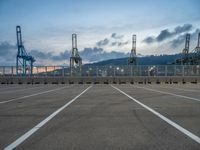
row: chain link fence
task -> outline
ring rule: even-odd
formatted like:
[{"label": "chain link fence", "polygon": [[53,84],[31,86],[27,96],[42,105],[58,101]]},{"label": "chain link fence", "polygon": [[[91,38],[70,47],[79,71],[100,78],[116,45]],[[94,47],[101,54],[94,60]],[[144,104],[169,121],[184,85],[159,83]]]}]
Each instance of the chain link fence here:
[{"label": "chain link fence", "polygon": [[[70,68],[66,66],[37,66],[33,67],[33,73],[32,75],[28,74],[26,75],[20,74],[16,75],[16,67],[12,66],[0,66],[0,76],[36,76],[34,77],[41,76],[76,76],[101,77],[105,77],[126,76],[200,76],[200,66],[198,65],[148,65],[129,66],[127,65],[125,66],[83,66],[79,68],[72,69],[76,72],[71,72]],[[27,72],[30,72],[29,68],[27,68]]]}]

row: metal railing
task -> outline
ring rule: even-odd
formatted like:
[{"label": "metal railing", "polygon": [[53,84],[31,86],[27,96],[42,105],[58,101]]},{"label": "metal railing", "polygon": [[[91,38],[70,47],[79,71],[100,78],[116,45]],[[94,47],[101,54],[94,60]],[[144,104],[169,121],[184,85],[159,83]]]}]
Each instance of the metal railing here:
[{"label": "metal railing", "polygon": [[[131,66],[125,65],[127,66],[82,66],[80,70],[80,68],[75,69],[75,72],[71,72],[69,67],[65,66],[37,66],[33,67],[33,72],[32,76],[36,76],[34,77],[41,76],[89,76],[93,77],[97,76],[101,77],[105,77],[126,76],[200,76],[200,66],[198,65],[145,65]],[[16,75],[16,67],[12,66],[0,66],[0,76],[25,76],[22,74]],[[28,72],[31,71],[27,67]],[[29,75],[24,75],[27,76],[31,76]]]}]

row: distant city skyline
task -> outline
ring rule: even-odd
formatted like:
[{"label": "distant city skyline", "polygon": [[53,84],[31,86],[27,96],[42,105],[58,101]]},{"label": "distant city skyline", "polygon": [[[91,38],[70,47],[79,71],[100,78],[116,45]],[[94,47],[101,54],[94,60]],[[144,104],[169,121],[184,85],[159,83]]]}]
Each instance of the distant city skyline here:
[{"label": "distant city skyline", "polygon": [[78,37],[78,48],[82,56],[85,63],[103,60],[113,58],[126,57],[131,49],[131,40],[132,34],[137,34],[137,53],[144,55],[157,54],[172,54],[181,52],[184,46],[185,33],[191,33],[191,38],[190,51],[196,46],[197,33],[200,32],[200,0],[168,0],[164,1],[158,0],[106,0],[97,1],[91,0],[45,0],[41,1],[37,0],[0,0],[0,17],[1,21],[0,28],[0,65],[14,65],[17,51],[16,46],[16,36],[15,29],[17,25],[21,25],[24,44],[26,48],[36,59],[36,64],[41,65],[50,65],[55,64],[57,65],[68,64],[71,48],[71,33],[77,33]]}]

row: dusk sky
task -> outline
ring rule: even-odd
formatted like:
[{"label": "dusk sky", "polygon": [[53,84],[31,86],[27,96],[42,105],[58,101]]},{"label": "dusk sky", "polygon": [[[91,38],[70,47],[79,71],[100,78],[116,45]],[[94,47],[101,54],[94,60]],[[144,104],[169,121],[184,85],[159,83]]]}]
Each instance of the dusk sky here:
[{"label": "dusk sky", "polygon": [[131,40],[132,34],[137,34],[137,53],[142,55],[161,54],[172,54],[181,52],[184,46],[185,33],[191,33],[191,44],[190,51],[196,46],[197,33],[200,32],[200,0],[111,0],[101,0],[97,1],[93,0],[0,0],[0,65],[14,65],[17,51],[16,44],[16,35],[15,31],[16,25],[20,25],[22,29],[22,34],[25,48],[37,59],[36,65],[59,65],[68,64],[71,50],[71,33],[77,33],[78,37],[78,48],[85,63],[103,60],[113,58],[126,57],[131,49]]}]

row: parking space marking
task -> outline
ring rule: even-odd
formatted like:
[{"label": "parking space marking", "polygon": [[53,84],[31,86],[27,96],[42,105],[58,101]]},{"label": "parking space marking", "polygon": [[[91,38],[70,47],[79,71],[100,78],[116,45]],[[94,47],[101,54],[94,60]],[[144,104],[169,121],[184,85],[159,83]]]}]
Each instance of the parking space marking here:
[{"label": "parking space marking", "polygon": [[3,149],[6,150],[12,150],[14,149],[23,142],[27,139],[33,134],[37,131],[52,119],[59,113],[64,109],[67,107],[77,99],[83,94],[89,90],[92,86],[87,87],[84,91],[83,91],[71,100],[61,107],[54,112],[42,121],[39,123],[34,127],[27,132],[12,143],[5,148]]},{"label": "parking space marking", "polygon": [[169,95],[179,97],[186,99],[194,100],[195,101],[199,101],[200,103],[200,99],[195,98],[187,96],[176,94],[168,92],[158,90],[144,87],[137,86],[133,85],[135,86],[131,85],[132,86],[137,88],[141,88],[151,91],[155,92]]},{"label": "parking space marking", "polygon": [[[163,88],[167,88],[165,89],[171,88],[169,89],[174,89],[182,91],[191,92],[196,92],[200,93],[200,90],[196,90],[188,89],[184,89],[175,87],[163,86],[161,87]],[[155,87],[151,85],[149,85],[152,87]]]},{"label": "parking space marking", "polygon": [[200,90],[197,90],[185,89],[173,87],[163,87],[166,88],[177,89],[177,90],[189,92],[196,92],[200,93]]},{"label": "parking space marking", "polygon": [[31,97],[43,94],[55,91],[63,89],[68,87],[70,86],[65,86],[67,87],[63,87],[54,89],[41,92],[33,94],[20,97],[11,99],[10,100],[2,101],[1,100],[0,104],[2,104],[14,101],[22,99]]},{"label": "parking space marking", "polygon": [[44,88],[45,87],[38,86],[36,87],[27,87],[23,89],[19,89],[15,90],[11,89],[10,91],[10,89],[5,91],[0,91],[0,95],[2,93],[9,93],[22,91],[27,90],[40,88]]},{"label": "parking space marking", "polygon": [[166,122],[170,125],[172,126],[181,132],[195,141],[200,144],[200,137],[199,137],[186,129],[174,122],[161,114],[148,106],[142,103],[136,99],[132,97],[123,91],[116,87],[112,85],[111,85],[112,87],[132,100],[138,104],[145,108],[152,113],[161,119]]}]

